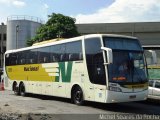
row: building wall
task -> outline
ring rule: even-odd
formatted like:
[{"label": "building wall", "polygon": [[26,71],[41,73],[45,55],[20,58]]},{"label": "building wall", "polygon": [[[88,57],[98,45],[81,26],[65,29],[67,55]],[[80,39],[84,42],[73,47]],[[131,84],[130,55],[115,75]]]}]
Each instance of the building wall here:
[{"label": "building wall", "polygon": [[6,35],[6,27],[8,26],[4,25],[4,24],[3,22],[0,26],[0,75],[1,73],[1,72],[3,64],[3,55],[6,50],[6,38],[7,40]]},{"label": "building wall", "polygon": [[93,34],[97,33],[114,34],[120,34],[125,35],[134,36],[139,38],[143,46],[144,45],[160,45],[160,22],[141,22],[139,23],[109,23],[91,24],[78,24],[76,25],[79,32],[79,33],[84,34]]}]

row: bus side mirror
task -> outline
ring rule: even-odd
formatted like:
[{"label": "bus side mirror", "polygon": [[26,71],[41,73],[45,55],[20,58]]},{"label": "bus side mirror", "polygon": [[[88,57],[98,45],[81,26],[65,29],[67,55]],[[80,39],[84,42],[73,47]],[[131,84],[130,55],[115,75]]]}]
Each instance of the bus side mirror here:
[{"label": "bus side mirror", "polygon": [[112,49],[104,47],[101,47],[102,50],[105,51],[107,59],[106,61],[108,62],[104,63],[105,65],[108,64],[114,63],[113,62],[113,58]]}]

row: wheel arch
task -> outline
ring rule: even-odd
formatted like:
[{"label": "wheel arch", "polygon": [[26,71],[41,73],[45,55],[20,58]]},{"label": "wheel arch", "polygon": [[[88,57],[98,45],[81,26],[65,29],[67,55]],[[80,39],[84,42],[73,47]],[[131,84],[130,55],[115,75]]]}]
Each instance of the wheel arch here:
[{"label": "wheel arch", "polygon": [[83,99],[85,96],[84,91],[82,87],[80,86],[82,85],[80,85],[76,83],[77,84],[73,84],[71,90],[70,94],[71,96],[71,100],[73,96],[72,96],[75,89],[76,88],[78,87],[81,88],[81,89],[83,93]]},{"label": "wheel arch", "polygon": [[20,87],[22,83],[23,84],[25,85],[23,81],[22,80],[19,84],[19,88]]},{"label": "wheel arch", "polygon": [[22,80],[19,84],[19,91],[21,96],[26,96],[26,90],[25,85],[23,81]]},{"label": "wheel arch", "polygon": [[16,85],[17,87],[18,84],[15,80],[12,85],[12,90],[14,90],[14,86]]}]

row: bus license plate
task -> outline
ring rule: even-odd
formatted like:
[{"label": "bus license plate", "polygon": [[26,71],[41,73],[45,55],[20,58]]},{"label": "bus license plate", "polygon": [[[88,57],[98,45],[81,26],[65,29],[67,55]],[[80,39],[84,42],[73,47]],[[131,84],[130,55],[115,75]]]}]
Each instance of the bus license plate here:
[{"label": "bus license plate", "polygon": [[136,95],[133,95],[129,96],[130,99],[132,99],[136,98]]}]

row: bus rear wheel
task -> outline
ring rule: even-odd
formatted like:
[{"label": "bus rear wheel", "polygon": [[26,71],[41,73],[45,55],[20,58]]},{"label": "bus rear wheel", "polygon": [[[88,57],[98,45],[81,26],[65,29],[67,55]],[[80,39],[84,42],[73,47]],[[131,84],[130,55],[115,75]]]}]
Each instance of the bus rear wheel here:
[{"label": "bus rear wheel", "polygon": [[82,105],[84,102],[83,96],[83,92],[81,88],[80,87],[76,87],[73,91],[72,96],[72,100],[74,104],[78,105]]},{"label": "bus rear wheel", "polygon": [[16,81],[13,85],[13,90],[15,95],[19,95],[19,91]]},{"label": "bus rear wheel", "polygon": [[25,90],[25,86],[24,83],[21,83],[20,86],[20,94],[21,96],[25,96],[26,94]]}]

